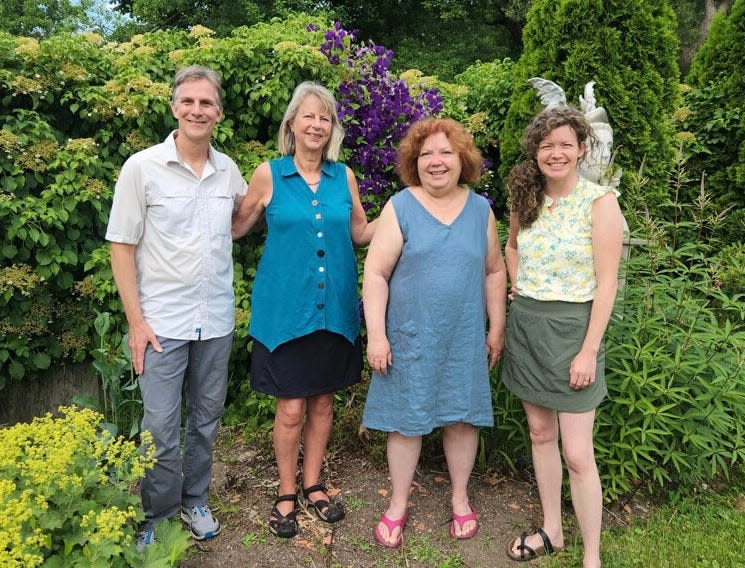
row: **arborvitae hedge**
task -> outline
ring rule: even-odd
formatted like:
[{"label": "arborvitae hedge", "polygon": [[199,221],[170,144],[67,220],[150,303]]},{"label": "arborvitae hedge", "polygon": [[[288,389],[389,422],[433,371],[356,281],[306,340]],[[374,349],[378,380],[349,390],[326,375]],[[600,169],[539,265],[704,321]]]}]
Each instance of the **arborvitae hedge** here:
[{"label": "arborvitae hedge", "polygon": [[694,89],[686,95],[687,108],[691,113],[686,120],[686,126],[696,136],[690,166],[697,173],[704,174],[705,187],[721,210],[732,207],[724,224],[724,237],[730,241],[745,241],[745,66],[743,59],[745,40],[745,0],[736,0],[728,14],[720,14],[715,17],[707,40],[695,57],[687,81]]},{"label": "arborvitae hedge", "polygon": [[521,157],[520,141],[524,127],[541,106],[535,90],[526,83],[529,78],[539,75],[562,86],[570,103],[576,106],[587,82],[594,80],[597,105],[605,107],[614,130],[614,147],[618,152],[615,162],[628,173],[634,172],[644,160],[644,175],[648,177],[647,205],[661,205],[668,197],[667,180],[672,161],[670,116],[678,101],[677,40],[675,34],[675,16],[666,1],[630,0],[619,2],[608,0],[535,0],[529,12],[524,34],[524,53],[514,69],[514,91],[501,142],[502,164],[499,171],[503,177]]}]

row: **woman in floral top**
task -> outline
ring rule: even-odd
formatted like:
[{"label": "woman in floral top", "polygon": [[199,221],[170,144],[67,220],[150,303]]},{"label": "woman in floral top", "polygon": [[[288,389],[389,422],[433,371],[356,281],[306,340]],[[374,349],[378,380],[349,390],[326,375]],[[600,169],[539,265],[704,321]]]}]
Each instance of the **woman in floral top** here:
[{"label": "woman in floral top", "polygon": [[599,547],[602,510],[602,490],[593,451],[592,435],[595,411],[607,392],[604,379],[604,351],[602,341],[615,299],[624,225],[615,190],[578,177],[577,164],[584,156],[593,129],[578,110],[564,107],[543,110],[526,129],[524,145],[528,159],[514,167],[507,180],[511,201],[510,226],[505,256],[512,289],[502,376],[506,387],[522,400],[530,430],[533,462],[543,513],[543,525],[533,534],[525,533],[509,542],[507,552],[513,560],[524,561],[564,548],[561,518],[562,467],[559,437],[569,473],[572,501],[584,543],[584,568],[600,567]]}]

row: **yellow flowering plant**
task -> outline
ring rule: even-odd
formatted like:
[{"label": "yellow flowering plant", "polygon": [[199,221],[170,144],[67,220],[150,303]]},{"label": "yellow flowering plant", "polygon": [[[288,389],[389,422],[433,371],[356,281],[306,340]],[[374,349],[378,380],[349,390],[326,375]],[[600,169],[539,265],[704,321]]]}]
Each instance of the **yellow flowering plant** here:
[{"label": "yellow flowering plant", "polygon": [[[4,512],[0,519],[0,566],[25,568],[67,566],[106,567],[143,566],[145,561],[137,552],[135,544],[137,523],[143,518],[138,497],[129,490],[155,463],[153,446],[148,432],[142,432],[141,445],[114,435],[102,426],[103,416],[92,410],[60,406],[59,416],[48,415],[35,419],[31,424],[22,423],[0,430],[0,506]],[[171,531],[171,542],[159,542],[157,548],[147,553],[147,560],[161,566],[172,566],[184,554],[186,538]]]}]

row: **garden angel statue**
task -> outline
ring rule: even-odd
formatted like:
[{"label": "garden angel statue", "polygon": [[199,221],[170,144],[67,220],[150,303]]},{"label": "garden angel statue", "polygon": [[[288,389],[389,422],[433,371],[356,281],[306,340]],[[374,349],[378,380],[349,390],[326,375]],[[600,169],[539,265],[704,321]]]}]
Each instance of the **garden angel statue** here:
[{"label": "garden angel statue", "polygon": [[[588,141],[587,155],[578,168],[580,175],[588,180],[615,188],[619,185],[622,171],[613,167],[613,155],[611,150],[613,142],[613,132],[608,119],[606,111],[603,107],[596,107],[596,100],[594,94],[595,81],[586,83],[583,95],[579,96],[580,109],[593,129],[598,142]],[[540,77],[535,77],[528,80],[529,84],[537,90],[542,104],[547,108],[551,108],[559,106],[568,106],[564,90],[554,82]]]}]

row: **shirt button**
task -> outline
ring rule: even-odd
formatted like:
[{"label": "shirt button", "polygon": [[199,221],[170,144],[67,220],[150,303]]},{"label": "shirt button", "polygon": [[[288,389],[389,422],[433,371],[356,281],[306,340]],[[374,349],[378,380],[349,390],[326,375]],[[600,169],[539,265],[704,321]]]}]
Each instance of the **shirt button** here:
[{"label": "shirt button", "polygon": [[326,269],[322,266],[320,266],[318,270],[320,271],[318,272],[324,272],[325,270]]},{"label": "shirt button", "polygon": [[319,238],[322,238],[323,237],[323,233],[319,231],[317,234],[318,239]]},{"label": "shirt button", "polygon": [[315,219],[317,220],[321,220],[321,215],[322,214],[318,213],[315,215]]},{"label": "shirt button", "polygon": [[325,284],[322,282],[318,284],[318,288],[320,289],[324,289],[325,288]]},{"label": "shirt button", "polygon": [[320,310],[324,308],[324,304],[322,303],[318,304],[317,303],[317,308]]},{"label": "shirt button", "polygon": [[321,249],[317,251],[317,256],[322,257],[326,256],[325,255],[325,251]]},{"label": "shirt button", "polygon": [[313,201],[312,199],[312,203],[311,201],[313,207],[317,207],[319,203],[318,200],[314,199]]}]

